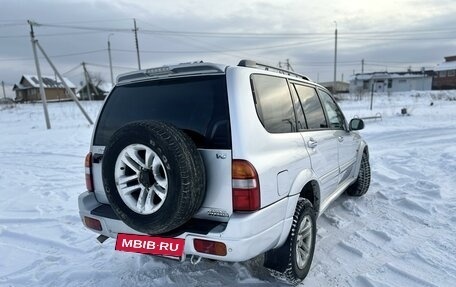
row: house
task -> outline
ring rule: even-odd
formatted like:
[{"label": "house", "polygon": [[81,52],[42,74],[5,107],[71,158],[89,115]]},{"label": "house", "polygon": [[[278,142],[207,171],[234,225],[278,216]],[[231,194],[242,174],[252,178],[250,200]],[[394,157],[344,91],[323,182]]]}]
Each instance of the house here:
[{"label": "house", "polygon": [[[34,75],[23,75],[18,84],[13,85],[13,90],[16,94],[15,102],[32,102],[41,101],[40,92],[40,86],[38,76]],[[64,101],[72,99],[63,85],[59,80],[54,77],[50,76],[42,76],[44,91],[45,89],[46,99],[49,101]],[[75,92],[76,87],[71,81],[64,77],[65,82],[72,91]]]},{"label": "house", "polygon": [[[107,95],[108,95],[112,88],[112,85],[109,83],[101,83],[97,85],[92,84],[94,83],[89,83],[87,89],[87,84],[85,84],[77,90],[78,95],[79,93],[79,98],[82,100],[104,100]],[[90,92],[90,96],[89,98],[89,94],[88,89]]]},{"label": "house", "polygon": [[434,90],[449,89],[456,89],[456,56],[446,56],[444,62],[438,65],[435,69],[435,73],[432,86]]},{"label": "house", "polygon": [[330,92],[334,94],[343,93],[348,93],[349,91],[349,83],[341,81],[336,81],[336,89],[333,88],[334,84],[333,80],[329,82],[324,82],[318,83],[323,86],[330,91]]},{"label": "house", "polygon": [[395,73],[385,72],[380,72],[357,74],[353,75],[350,81],[350,87],[349,89],[351,93],[356,93],[368,91],[381,92],[399,92],[415,90],[432,90],[433,71],[426,71],[423,69],[420,71],[394,72]]}]

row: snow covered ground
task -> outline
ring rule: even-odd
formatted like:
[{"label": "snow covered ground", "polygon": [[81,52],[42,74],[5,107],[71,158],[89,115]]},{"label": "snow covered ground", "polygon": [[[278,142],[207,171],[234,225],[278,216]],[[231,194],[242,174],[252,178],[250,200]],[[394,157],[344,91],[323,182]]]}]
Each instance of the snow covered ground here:
[{"label": "snow covered ground", "polygon": [[[368,120],[362,133],[369,143],[372,169],[372,183],[369,192],[362,198],[340,197],[318,220],[318,235],[314,261],[308,277],[300,286],[456,286],[456,100],[456,91],[450,92],[414,92],[375,96],[374,109],[370,112],[368,99],[342,101],[341,106],[348,117],[356,116],[363,117],[381,113],[383,120]],[[0,109],[0,286],[208,286],[235,286],[241,283],[278,286],[286,284],[261,267],[262,256],[243,263],[223,263],[206,260],[195,266],[188,261],[184,263],[148,256],[114,251],[114,240],[109,240],[102,245],[95,240],[96,235],[83,227],[78,216],[77,197],[85,188],[83,160],[89,146],[92,129],[73,103],[53,103],[48,106],[53,129],[46,130],[40,104],[20,105],[13,109]],[[94,118],[102,104],[84,102],[90,114]],[[400,111],[405,107],[410,115],[401,116]]]}]

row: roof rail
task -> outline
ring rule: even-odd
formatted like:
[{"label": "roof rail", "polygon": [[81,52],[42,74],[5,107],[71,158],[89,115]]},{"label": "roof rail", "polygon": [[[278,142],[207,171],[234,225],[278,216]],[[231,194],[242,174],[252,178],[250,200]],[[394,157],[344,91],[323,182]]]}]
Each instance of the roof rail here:
[{"label": "roof rail", "polygon": [[218,73],[223,73],[226,67],[225,66],[211,63],[205,63],[201,61],[197,62],[184,63],[176,65],[158,67],[149,69],[141,70],[123,74],[117,77],[117,83],[126,82],[140,80],[148,78],[155,78],[160,77],[173,76],[181,74],[195,74]]},{"label": "roof rail", "polygon": [[244,67],[257,68],[257,69],[261,68],[267,71],[271,70],[275,70],[279,73],[287,75],[292,76],[306,80],[310,80],[307,76],[291,71],[276,67],[256,62],[257,61],[250,60],[246,60],[244,59],[239,62],[238,66]]}]

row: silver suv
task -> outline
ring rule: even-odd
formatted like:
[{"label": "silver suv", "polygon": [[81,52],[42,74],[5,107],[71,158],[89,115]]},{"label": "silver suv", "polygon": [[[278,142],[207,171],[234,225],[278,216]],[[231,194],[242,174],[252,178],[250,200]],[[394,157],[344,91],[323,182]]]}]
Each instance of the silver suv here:
[{"label": "silver suv", "polygon": [[119,76],[117,84],[105,102],[96,124],[90,149],[85,162],[87,190],[79,196],[80,216],[85,226],[101,235],[97,238],[102,242],[109,237],[116,238],[116,250],[146,253],[183,260],[190,256],[192,261],[203,258],[235,262],[244,261],[265,253],[265,267],[284,273],[291,281],[303,280],[309,271],[315,247],[316,231],[316,218],[343,192],[353,196],[361,196],[368,190],[370,179],[369,153],[367,144],[356,131],[365,127],[361,119],[352,119],[349,124],[334,99],[326,89],[302,75],[243,59],[237,67],[199,62],[143,70]]}]

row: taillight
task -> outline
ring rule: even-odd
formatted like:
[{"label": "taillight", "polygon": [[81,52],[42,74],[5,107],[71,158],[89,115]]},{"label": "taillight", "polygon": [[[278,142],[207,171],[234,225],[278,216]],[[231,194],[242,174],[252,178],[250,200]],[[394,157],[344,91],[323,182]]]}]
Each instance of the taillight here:
[{"label": "taillight", "polygon": [[250,162],[243,160],[232,160],[232,183],[233,205],[233,211],[254,211],[260,209],[260,189],[258,175],[255,168]]},{"label": "taillight", "polygon": [[86,155],[85,160],[85,175],[86,187],[89,192],[93,192],[94,190],[93,186],[92,167],[92,153],[90,152]]}]

